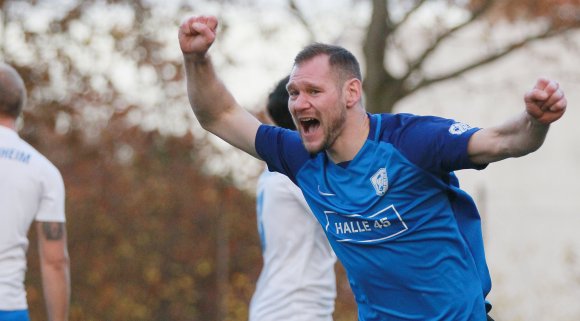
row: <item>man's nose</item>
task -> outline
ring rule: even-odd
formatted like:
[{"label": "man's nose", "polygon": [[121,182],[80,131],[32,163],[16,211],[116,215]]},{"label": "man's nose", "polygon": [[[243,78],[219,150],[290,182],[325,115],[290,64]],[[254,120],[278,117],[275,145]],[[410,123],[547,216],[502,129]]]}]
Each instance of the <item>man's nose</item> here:
[{"label": "man's nose", "polygon": [[306,96],[302,94],[301,94],[297,96],[292,103],[292,107],[293,107],[295,111],[301,111],[306,109],[310,107],[310,104]]}]

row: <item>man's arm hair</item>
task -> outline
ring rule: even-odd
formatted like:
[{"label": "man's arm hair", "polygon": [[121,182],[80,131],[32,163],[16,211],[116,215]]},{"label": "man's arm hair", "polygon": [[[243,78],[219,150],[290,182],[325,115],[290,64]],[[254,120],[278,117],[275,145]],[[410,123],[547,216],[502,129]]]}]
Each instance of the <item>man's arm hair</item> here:
[{"label": "man's arm hair", "polygon": [[523,156],[535,151],[543,144],[550,125],[540,123],[524,112],[520,116],[501,125],[480,130],[473,135],[470,140],[468,146],[468,152],[472,161],[478,164],[486,164],[499,161],[508,158]]},{"label": "man's arm hair", "polygon": [[202,58],[185,56],[185,67],[187,78],[187,87],[189,99],[193,110],[198,120],[203,128],[213,133],[232,145],[258,158],[254,144],[256,134],[260,123],[258,119],[238,104],[234,98],[216,74],[213,65],[209,56]]},{"label": "man's arm hair", "polygon": [[535,151],[543,144],[550,125],[562,117],[567,107],[567,99],[558,82],[545,78],[539,78],[533,88],[524,95],[525,112],[516,118],[501,125],[478,131],[471,138],[468,145],[468,152],[471,160],[478,164],[485,164],[511,157],[520,157]]},{"label": "man's arm hair", "polygon": [[256,118],[238,104],[222,82],[217,76],[208,52],[216,38],[218,23],[216,16],[191,16],[181,23],[178,32],[178,39],[183,55],[186,75],[188,96],[192,109],[203,128],[213,133],[232,145],[256,157],[257,155],[254,142],[260,123]]}]

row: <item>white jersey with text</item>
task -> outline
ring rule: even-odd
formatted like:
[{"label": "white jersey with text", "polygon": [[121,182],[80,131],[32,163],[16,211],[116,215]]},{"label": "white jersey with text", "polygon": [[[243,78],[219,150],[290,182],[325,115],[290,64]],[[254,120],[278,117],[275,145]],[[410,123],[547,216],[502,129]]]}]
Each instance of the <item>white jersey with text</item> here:
[{"label": "white jersey with text", "polygon": [[31,146],[19,137],[16,132],[6,127],[0,126],[0,273],[0,310],[21,310],[27,308],[26,294],[24,286],[24,279],[27,266],[26,259],[26,254],[29,242],[27,236],[28,231],[33,221],[65,222],[64,204],[65,194],[63,181],[60,173],[54,165]]},{"label": "white jersey with text", "polygon": [[259,178],[257,192],[257,204],[258,228],[262,245],[264,264],[250,306],[249,321],[331,321],[336,293],[334,266],[336,258],[320,226],[310,210],[300,190],[286,176],[265,170]]}]

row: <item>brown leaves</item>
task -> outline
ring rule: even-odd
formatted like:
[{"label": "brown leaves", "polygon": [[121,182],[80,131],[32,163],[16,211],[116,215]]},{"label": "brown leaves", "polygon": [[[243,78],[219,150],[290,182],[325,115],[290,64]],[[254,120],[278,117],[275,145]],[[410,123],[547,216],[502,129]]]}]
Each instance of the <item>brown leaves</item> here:
[{"label": "brown leaves", "polygon": [[[228,221],[247,224],[243,229],[226,222],[229,238],[225,245],[239,247],[228,260],[228,270],[231,275],[242,275],[253,283],[261,260],[255,228],[254,199],[217,178],[204,175],[200,170],[203,157],[197,154],[193,136],[165,137],[155,132],[144,132],[136,128],[122,128],[123,119],[114,119],[110,125],[116,132],[103,132],[98,142],[87,143],[78,131],[72,131],[66,135],[51,134],[50,122],[30,116],[26,123],[28,138],[62,171],[67,191],[67,223],[72,281],[72,320],[191,320],[215,313],[217,298],[224,294],[217,293],[215,269],[216,269],[217,235],[224,232],[217,228],[218,217],[227,212]],[[36,249],[31,249],[29,278],[31,312],[33,319],[44,319],[44,311],[37,268]],[[121,162],[114,156],[119,146],[132,149],[130,160]],[[231,299],[245,305],[250,301],[246,290],[241,297],[236,296]]]},{"label": "brown leaves", "polygon": [[580,24],[580,0],[520,0],[518,1],[498,1],[493,11],[492,16],[509,19],[510,21],[543,19],[555,28],[576,26]]}]

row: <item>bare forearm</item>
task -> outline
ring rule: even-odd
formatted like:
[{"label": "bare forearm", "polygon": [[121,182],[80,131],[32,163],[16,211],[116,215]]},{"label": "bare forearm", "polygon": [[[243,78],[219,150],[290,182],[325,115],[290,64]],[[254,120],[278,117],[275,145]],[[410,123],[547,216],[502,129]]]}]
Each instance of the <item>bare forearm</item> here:
[{"label": "bare forearm", "polygon": [[189,18],[181,24],[178,34],[181,49],[184,57],[188,94],[191,106],[198,120],[203,128],[216,135],[232,145],[258,158],[255,148],[254,143],[260,123],[253,115],[239,105],[216,74],[208,52],[210,47],[215,39],[218,22],[214,16],[194,16]]},{"label": "bare forearm", "polygon": [[502,125],[478,131],[471,137],[468,146],[468,151],[471,161],[478,164],[485,164],[511,157],[520,157],[535,151],[543,144],[551,123],[557,121],[565,112],[567,105],[567,100],[564,93],[557,82],[544,78],[539,78],[533,88],[524,95],[525,112],[515,119]]},{"label": "bare forearm", "polygon": [[504,151],[505,153],[504,158],[513,157],[518,157],[526,155],[537,150],[543,143],[548,132],[549,126],[541,123],[531,117],[526,113],[522,113],[521,116],[512,121],[512,123],[508,123],[498,129],[501,135],[505,137],[504,142],[505,142]]},{"label": "bare forearm", "polygon": [[187,81],[188,97],[194,113],[202,126],[207,129],[226,112],[236,106],[236,101],[216,74],[209,56],[205,56],[201,57],[193,55],[184,55],[184,59]]},{"label": "bare forearm", "polygon": [[63,321],[68,320],[69,305],[70,299],[70,275],[68,258],[57,264],[46,265],[42,267],[42,272],[44,295],[46,304],[48,319],[50,321]]},{"label": "bare forearm", "polygon": [[38,222],[37,227],[39,247],[40,263],[45,302],[49,321],[63,321],[68,320],[68,316],[70,297],[70,261],[67,248],[67,242],[65,224],[64,222]]},{"label": "bare forearm", "polygon": [[527,113],[523,113],[516,118],[498,126],[483,129],[475,134],[470,141],[468,147],[471,160],[476,163],[485,164],[502,160],[507,158],[520,157],[536,151],[543,143],[549,129],[549,125],[543,124],[531,117]]}]

